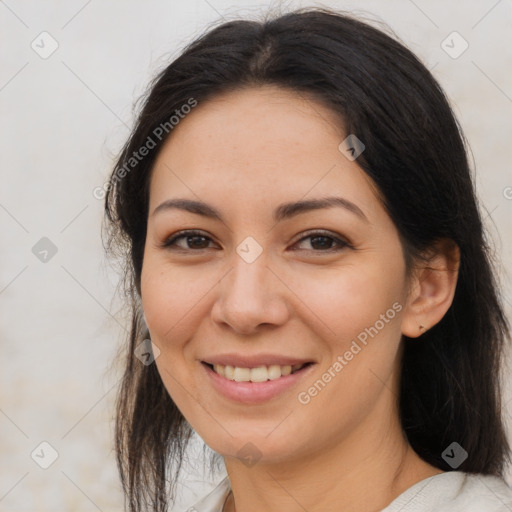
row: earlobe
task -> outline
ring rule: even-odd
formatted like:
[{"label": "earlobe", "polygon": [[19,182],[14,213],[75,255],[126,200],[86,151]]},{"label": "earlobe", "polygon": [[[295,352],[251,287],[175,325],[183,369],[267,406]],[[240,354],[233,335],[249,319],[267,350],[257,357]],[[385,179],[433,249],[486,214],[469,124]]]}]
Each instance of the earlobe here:
[{"label": "earlobe", "polygon": [[444,239],[438,241],[429,251],[428,256],[417,263],[412,279],[410,290],[402,320],[402,334],[412,339],[420,336],[440,321],[448,310],[452,303],[457,283],[460,258],[460,252],[458,247],[452,240]]}]

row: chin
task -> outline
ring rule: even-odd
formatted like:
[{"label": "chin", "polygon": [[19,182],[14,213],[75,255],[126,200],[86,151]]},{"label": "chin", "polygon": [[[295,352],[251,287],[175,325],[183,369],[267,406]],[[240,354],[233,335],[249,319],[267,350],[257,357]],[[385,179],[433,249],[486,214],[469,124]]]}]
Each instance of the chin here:
[{"label": "chin", "polygon": [[297,438],[293,439],[293,444],[290,443],[290,437],[285,431],[278,435],[275,432],[269,435],[260,432],[251,434],[250,430],[246,430],[243,436],[233,433],[233,438],[226,433],[221,440],[216,436],[204,434],[200,436],[210,448],[225,458],[234,458],[239,460],[248,466],[251,466],[257,463],[265,463],[272,464],[282,462],[299,455],[299,451],[303,445]]}]

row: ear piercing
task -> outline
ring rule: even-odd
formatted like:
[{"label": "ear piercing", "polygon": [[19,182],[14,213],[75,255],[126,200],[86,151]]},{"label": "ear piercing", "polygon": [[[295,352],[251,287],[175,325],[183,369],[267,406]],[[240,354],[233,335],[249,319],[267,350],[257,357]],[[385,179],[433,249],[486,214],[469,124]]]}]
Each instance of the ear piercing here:
[{"label": "ear piercing", "polygon": [[425,328],[423,324],[420,324],[419,327],[420,330],[423,330]]}]

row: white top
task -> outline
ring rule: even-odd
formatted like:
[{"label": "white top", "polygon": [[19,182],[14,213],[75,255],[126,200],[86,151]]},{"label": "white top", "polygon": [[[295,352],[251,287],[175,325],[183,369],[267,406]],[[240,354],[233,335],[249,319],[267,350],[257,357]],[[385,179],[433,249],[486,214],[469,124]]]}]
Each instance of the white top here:
[{"label": "white top", "polygon": [[[497,477],[487,475],[466,473],[459,471],[452,471],[438,474],[425,479],[415,484],[401,494],[380,512],[512,512],[512,490],[505,481]],[[188,510],[195,512],[221,512],[227,497],[231,489],[227,475],[212,491]]]}]

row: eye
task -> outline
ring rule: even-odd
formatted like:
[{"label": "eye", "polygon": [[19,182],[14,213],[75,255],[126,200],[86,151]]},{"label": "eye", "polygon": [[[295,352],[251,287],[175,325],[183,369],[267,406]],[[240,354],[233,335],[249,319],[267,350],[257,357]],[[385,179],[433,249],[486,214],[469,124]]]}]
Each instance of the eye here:
[{"label": "eye", "polygon": [[[161,245],[162,247],[169,248],[176,247],[183,250],[196,249],[196,250],[207,249],[208,241],[211,241],[211,238],[207,236],[203,233],[199,231],[188,230],[180,232],[168,239],[164,241]],[[176,243],[177,241],[183,239],[184,244],[180,245]]]},{"label": "eye", "polygon": [[[298,244],[306,240],[310,240],[309,244],[313,249],[314,252],[336,252],[348,247],[353,247],[348,242],[336,236],[329,232],[323,231],[315,231],[309,233],[307,236],[303,236],[296,244]],[[307,248],[304,250],[312,250]]]},{"label": "eye", "polygon": [[[165,248],[175,248],[186,251],[193,250],[199,251],[210,248],[208,243],[213,242],[211,238],[202,232],[194,230],[185,230],[177,233],[162,243],[161,246]],[[336,252],[348,247],[353,247],[346,240],[334,235],[330,232],[322,231],[317,230],[309,233],[301,238],[294,245],[299,244],[309,239],[311,248],[301,249],[291,249],[294,250],[311,250],[314,252]]]}]

